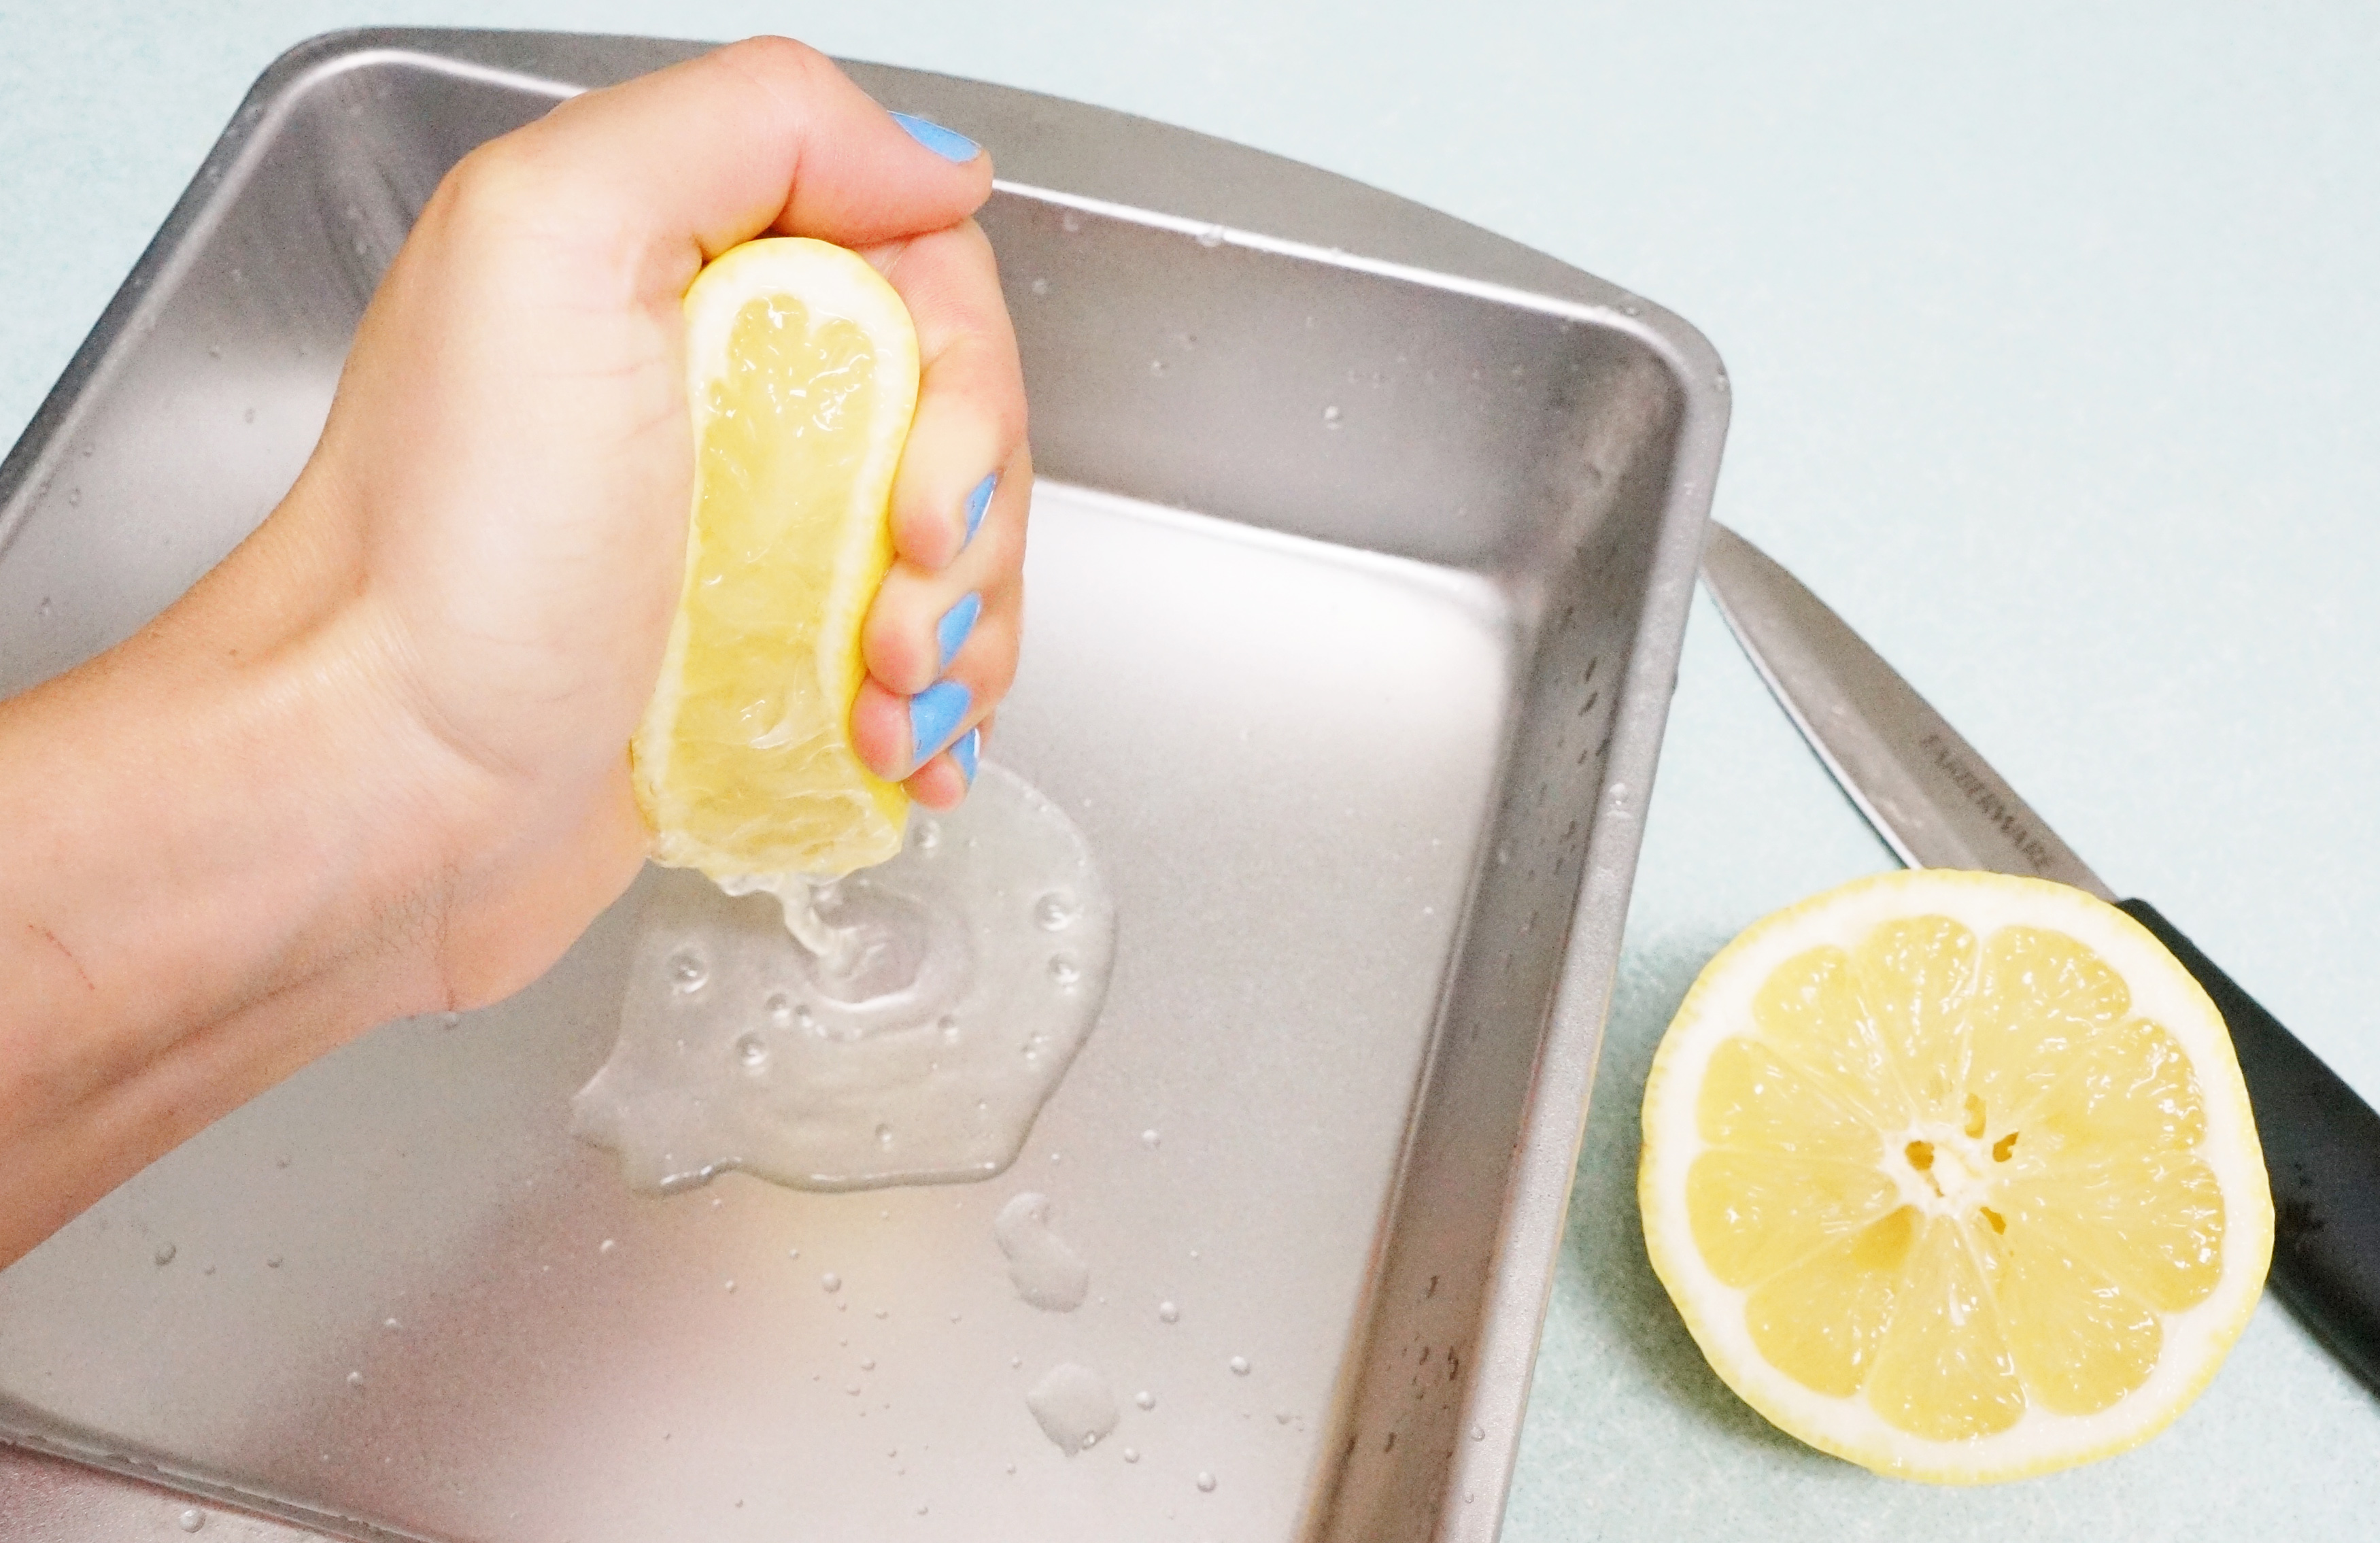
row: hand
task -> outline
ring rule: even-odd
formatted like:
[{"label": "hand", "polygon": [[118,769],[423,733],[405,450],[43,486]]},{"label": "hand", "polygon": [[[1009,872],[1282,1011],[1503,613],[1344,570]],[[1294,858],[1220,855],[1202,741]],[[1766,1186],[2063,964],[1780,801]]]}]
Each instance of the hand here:
[{"label": "hand", "polygon": [[[914,138],[817,53],[760,39],[577,101],[467,157],[434,195],[365,316],[319,451],[293,495],[293,516],[343,532],[352,559],[332,579],[371,609],[395,701],[448,751],[467,817],[455,832],[444,924],[450,1002],[485,1001],[535,976],[634,875],[648,836],[629,795],[622,749],[653,686],[678,590],[693,463],[683,383],[681,295],[707,258],[761,233],[813,236],[859,249],[904,297],[919,329],[920,404],[892,496],[896,557],[862,634],[870,674],[854,711],[855,744],[874,769],[936,808],[964,796],[966,774],[943,747],[978,726],[1008,688],[1017,651],[1028,460],[1021,374],[989,243],[966,217],[990,192],[988,156],[953,161]],[[909,699],[945,675],[966,688],[968,711],[929,744],[914,744]],[[945,672],[938,635],[955,607],[980,612]],[[989,479],[995,488],[969,540],[969,495]]]},{"label": "hand", "polygon": [[[809,235],[857,249],[886,275],[917,320],[924,366],[918,413],[893,492],[897,561],[868,617],[854,739],[872,765],[937,808],[964,796],[966,770],[945,747],[989,721],[1015,667],[1029,465],[1019,365],[989,248],[968,217],[990,193],[989,159],[945,131],[906,130],[814,51],[759,39],[576,101],[468,156],[438,188],[365,314],[320,444],[288,496],[251,538],[147,629],[79,669],[0,707],[0,1266],[193,1131],[366,1027],[407,1013],[467,1008],[504,996],[541,973],[635,877],[649,838],[629,790],[625,745],[655,682],[680,584],[694,461],[683,379],[680,296],[708,257],[761,233]],[[969,706],[929,744],[914,745],[908,699],[941,675],[965,686]],[[942,645],[974,595],[981,614],[946,666]],[[969,541],[969,493],[997,477]]]}]

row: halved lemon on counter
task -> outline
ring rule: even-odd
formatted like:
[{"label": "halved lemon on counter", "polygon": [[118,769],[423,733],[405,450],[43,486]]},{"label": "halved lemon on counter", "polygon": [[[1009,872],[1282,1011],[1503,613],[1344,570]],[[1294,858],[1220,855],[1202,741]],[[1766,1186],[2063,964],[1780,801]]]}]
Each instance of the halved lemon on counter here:
[{"label": "halved lemon on counter", "polygon": [[888,513],[890,493],[917,402],[920,360],[913,322],[898,294],[857,254],[816,239],[766,238],[734,247],[702,269],[685,297],[687,386],[698,457],[685,577],[660,679],[630,747],[634,793],[655,834],[654,859],[730,882],[795,876],[831,878],[892,857],[901,848],[908,804],[904,789],[869,772],[850,744],[849,711],[865,675],[859,629],[893,555]]},{"label": "halved lemon on counter", "polygon": [[2038,1474],[2127,1450],[2167,1426],[2205,1387],[2256,1306],[2274,1234],[2269,1189],[2244,1087],[2223,1019],[2194,980],[2148,932],[2120,910],[2069,887],[2004,875],[1925,869],[1874,875],[1759,921],[1713,958],[1682,1002],[1655,1057],[1644,1101],[1640,1199],[1650,1259],[1711,1367],[1751,1406],[1800,1440],[1883,1474],[1942,1483],[1979,1483]]}]

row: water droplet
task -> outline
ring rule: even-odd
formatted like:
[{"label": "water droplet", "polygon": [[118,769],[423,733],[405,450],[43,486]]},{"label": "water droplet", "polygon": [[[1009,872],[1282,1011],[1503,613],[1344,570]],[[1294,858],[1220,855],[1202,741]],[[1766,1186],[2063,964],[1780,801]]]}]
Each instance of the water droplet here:
[{"label": "water droplet", "polygon": [[1035,920],[1039,927],[1050,931],[1062,930],[1077,919],[1081,910],[1073,896],[1062,891],[1053,891],[1040,896],[1035,906]]},{"label": "water droplet", "polygon": [[814,1034],[824,1032],[819,1027],[813,1010],[805,1002],[795,1007],[794,1012],[795,1023],[801,1030]]},{"label": "water droplet", "polygon": [[1334,404],[1323,408],[1322,419],[1327,427],[1335,428],[1339,426],[1342,420],[1342,409]]},{"label": "water droplet", "polygon": [[1061,218],[1062,228],[1068,234],[1077,234],[1083,229],[1083,220],[1079,212],[1071,209],[1063,212]]},{"label": "water droplet", "polygon": [[1050,291],[1050,282],[1044,277],[1035,277],[1030,284],[1031,293],[1037,297],[1046,297]]},{"label": "water droplet", "polygon": [[1470,1428],[1469,1435],[1471,1440],[1475,1441],[1484,1441],[1487,1434],[1483,1426],[1475,1423]]},{"label": "water droplet", "polygon": [[770,1056],[769,1047],[758,1033],[748,1032],[737,1038],[734,1047],[738,1062],[747,1071],[758,1071],[765,1067]]},{"label": "water droplet", "polygon": [[37,609],[38,614],[42,617],[49,617],[54,613],[54,605],[51,598],[45,597],[39,602]]},{"label": "water droplet", "polygon": [[1171,1300],[1160,1302],[1158,1310],[1158,1316],[1161,1321],[1170,1324],[1177,1322],[1181,1314],[1178,1306]]},{"label": "water droplet", "polygon": [[1278,1424],[1285,1427],[1291,1423],[1293,1417],[1293,1412],[1285,1411],[1278,1411],[1274,1416]]},{"label": "water droplet", "polygon": [[880,1123],[875,1131],[875,1139],[880,1148],[888,1150],[892,1147],[894,1140],[894,1133],[891,1125]]},{"label": "water droplet", "polygon": [[399,1320],[392,1317],[383,1319],[383,1331],[394,1332],[401,1331],[401,1325]]},{"label": "water droplet", "polygon": [[1153,1393],[1148,1391],[1142,1391],[1135,1394],[1135,1402],[1139,1408],[1145,1411],[1153,1409],[1156,1403]]},{"label": "water droplet", "polygon": [[1080,978],[1080,967],[1072,955],[1064,954],[1051,955],[1047,967],[1050,978],[1061,987],[1072,986]]},{"label": "water droplet", "polygon": [[70,488],[67,497],[67,501],[69,506],[79,506],[81,499],[81,492],[79,486]]},{"label": "water droplet", "polygon": [[1229,1361],[1230,1371],[1238,1376],[1247,1376],[1252,1369],[1250,1362],[1244,1356],[1235,1356]]},{"label": "water droplet", "polygon": [[180,1529],[187,1533],[196,1533],[205,1525],[206,1514],[197,1508],[185,1508],[177,1516],[176,1523]]},{"label": "water droplet", "polygon": [[789,1027],[794,1024],[794,1003],[789,994],[783,991],[773,991],[764,1000],[764,1009],[772,1026],[782,1029]]},{"label": "water droplet", "polygon": [[1730,389],[1730,379],[1724,371],[1717,373],[1714,378],[1714,385],[1719,392],[1724,393]]},{"label": "water droplet", "polygon": [[727,1294],[734,1294],[736,1290],[736,1282],[733,1278],[723,1281],[723,1291]]},{"label": "water droplet", "polygon": [[1227,233],[1224,227],[1219,225],[1210,225],[1198,231],[1195,237],[1198,245],[1210,249],[1221,246],[1227,238]]},{"label": "water droplet", "polygon": [[252,406],[244,409],[243,416],[243,423],[253,424],[256,418],[256,409]]},{"label": "water droplet", "polygon": [[1149,362],[1149,370],[1152,374],[1161,374],[1165,372],[1166,367],[1165,361],[1161,358],[1152,358]]},{"label": "water droplet", "polygon": [[220,345],[213,345],[210,344],[206,350],[209,358],[212,359],[220,359],[223,356],[223,350]]},{"label": "water droplet", "polygon": [[461,1013],[450,1011],[443,1014],[441,1020],[442,1028],[451,1030],[458,1027],[461,1020]]},{"label": "water droplet", "polygon": [[1196,1483],[1197,1488],[1202,1492],[1212,1492],[1216,1487],[1216,1481],[1211,1473],[1201,1471],[1196,1475]]},{"label": "water droplet", "polygon": [[1155,1149],[1160,1146],[1161,1138],[1159,1130],[1152,1128],[1142,1131],[1140,1137],[1142,1143],[1147,1148]]},{"label": "water droplet", "polygon": [[826,1272],[821,1279],[821,1287],[825,1292],[832,1294],[839,1291],[843,1283],[841,1277],[833,1272]]},{"label": "water droplet", "polygon": [[800,1250],[796,1247],[789,1247],[787,1251],[787,1258],[792,1259],[798,1259],[800,1256]]},{"label": "water droplet", "polygon": [[358,1370],[351,1370],[347,1375],[346,1379],[347,1386],[353,1389],[360,1389],[364,1383],[363,1374]]},{"label": "water droplet", "polygon": [[599,1246],[599,1255],[608,1256],[615,1252],[617,1246],[616,1240],[606,1237]]},{"label": "water droplet", "polygon": [[845,1385],[844,1391],[848,1395],[857,1396],[862,1391],[860,1384],[855,1381]]},{"label": "water droplet", "polygon": [[859,1364],[861,1371],[873,1371],[876,1367],[876,1361],[871,1356],[861,1360]]},{"label": "water droplet", "polygon": [[939,822],[933,819],[920,815],[914,819],[909,843],[921,851],[929,853],[938,848],[941,843],[941,833]]},{"label": "water droplet", "polygon": [[265,1261],[268,1269],[280,1269],[284,1261],[282,1256],[277,1254],[269,1256]]},{"label": "water droplet", "polygon": [[177,1245],[170,1241],[158,1245],[152,1255],[153,1263],[159,1267],[168,1266],[177,1255]]},{"label": "water droplet", "polygon": [[709,979],[708,966],[700,954],[692,949],[681,949],[670,956],[665,966],[673,990],[679,995],[690,995],[700,990]]},{"label": "water droplet", "polygon": [[924,1516],[929,1513],[929,1507],[928,1503],[919,1503],[916,1509],[916,1513],[920,1516]]},{"label": "water droplet", "polygon": [[1624,304],[1622,308],[1624,314],[1633,317],[1638,317],[1644,315],[1644,307],[1639,303],[1632,301]]},{"label": "water droplet", "polygon": [[1139,1452],[1135,1447],[1127,1446],[1123,1449],[1121,1455],[1126,1464],[1136,1464],[1139,1459]]},{"label": "water droplet", "polygon": [[1082,1450],[1088,1450],[1096,1445],[1099,1438],[1096,1431],[1089,1431],[1083,1434],[1080,1444]]}]

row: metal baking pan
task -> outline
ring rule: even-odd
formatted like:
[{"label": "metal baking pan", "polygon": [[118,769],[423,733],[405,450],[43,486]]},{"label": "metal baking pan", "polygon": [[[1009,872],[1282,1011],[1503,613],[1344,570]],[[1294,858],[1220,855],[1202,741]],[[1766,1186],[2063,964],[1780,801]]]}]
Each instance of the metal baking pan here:
[{"label": "metal baking pan", "polygon": [[[999,87],[854,64],[866,89],[992,146],[1004,180],[985,215],[1024,341],[1038,465],[1026,659],[992,752],[1056,798],[1085,830],[1119,898],[1116,972],[1101,1020],[1011,1172],[980,1185],[829,1196],[730,1176],[667,1199],[632,1196],[610,1157],[568,1136],[568,1100],[610,1048],[640,884],[540,982],[458,1023],[393,1022],[202,1134],[0,1275],[1,1484],[60,1538],[162,1499],[40,1500],[138,1478],[226,1505],[223,1528],[533,1543],[808,1538],[1488,1539],[1498,1529],[1728,408],[1717,357],[1677,318],[1537,253],[1341,178],[1173,128]],[[266,72],[0,473],[0,690],[22,689],[128,634],[231,548],[277,500],[311,446],[362,303],[443,170],[565,94],[688,55],[696,44],[521,33],[392,30],[315,40]],[[1078,1312],[1036,1312],[1004,1278],[990,1218],[1021,1190],[1044,1192],[1093,1278]],[[1042,1437],[1022,1396],[1037,1375],[1071,1360],[1129,1396],[1112,1440],[1070,1457]]]}]

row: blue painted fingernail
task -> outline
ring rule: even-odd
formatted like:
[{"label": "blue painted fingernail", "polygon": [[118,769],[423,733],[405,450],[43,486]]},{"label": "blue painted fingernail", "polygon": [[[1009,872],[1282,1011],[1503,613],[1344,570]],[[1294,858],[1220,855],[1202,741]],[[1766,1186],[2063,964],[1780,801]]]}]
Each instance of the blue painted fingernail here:
[{"label": "blue painted fingernail", "polygon": [[982,604],[979,593],[969,592],[945,613],[937,626],[936,634],[940,651],[938,674],[946,670],[971,633],[980,614]]},{"label": "blue painted fingernail", "polygon": [[977,533],[985,516],[998,482],[998,473],[994,472],[986,476],[968,494],[964,504],[965,541],[971,541]]},{"label": "blue painted fingernail", "polygon": [[943,748],[971,706],[971,695],[966,686],[955,680],[940,680],[909,699],[913,748],[913,767],[921,764]]},{"label": "blue painted fingernail", "polygon": [[979,153],[980,147],[973,140],[928,119],[899,112],[892,112],[891,115],[912,138],[944,159],[959,164],[969,163]]},{"label": "blue painted fingernail", "polygon": [[979,758],[980,728],[970,731],[953,745],[950,753],[970,787],[975,779]]}]

